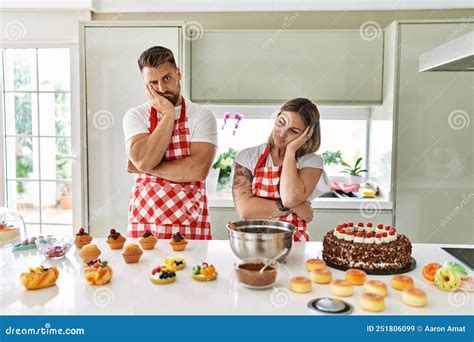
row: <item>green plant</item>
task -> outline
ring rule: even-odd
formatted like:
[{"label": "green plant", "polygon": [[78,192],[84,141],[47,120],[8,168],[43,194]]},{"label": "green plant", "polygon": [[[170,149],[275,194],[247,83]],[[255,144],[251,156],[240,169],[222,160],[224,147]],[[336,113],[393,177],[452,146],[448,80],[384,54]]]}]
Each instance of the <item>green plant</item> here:
[{"label": "green plant", "polygon": [[366,169],[362,169],[360,166],[362,159],[362,157],[359,157],[356,161],[353,167],[346,162],[342,160],[341,159],[341,163],[344,167],[344,170],[339,172],[343,173],[346,173],[352,176],[360,176],[361,173],[367,173],[367,171]]},{"label": "green plant", "polygon": [[[27,159],[28,158],[18,157],[17,155],[16,164],[16,177],[19,178],[28,178],[32,170],[31,160]],[[25,189],[24,182],[20,181],[17,181],[16,189],[18,194],[24,193]]]},{"label": "green plant", "polygon": [[219,174],[218,183],[223,184],[227,182],[230,176],[232,169],[232,165],[234,161],[236,154],[237,156],[238,151],[233,149],[234,148],[229,148],[226,152],[219,154],[217,159],[211,167],[215,169],[220,169]]},{"label": "green plant", "polygon": [[335,151],[326,151],[322,154],[323,158],[323,163],[326,165],[334,164],[337,165],[341,163],[342,162],[341,151],[339,150]]},{"label": "green plant", "polygon": [[[28,178],[33,170],[32,160],[31,157],[25,156],[21,152],[17,150],[15,164],[16,162],[16,178],[22,179],[23,178]],[[31,139],[22,137],[16,137],[16,146],[21,146],[28,149],[32,150],[32,143]],[[17,181],[16,188],[18,194],[21,194],[25,192],[25,186],[23,181]]]}]

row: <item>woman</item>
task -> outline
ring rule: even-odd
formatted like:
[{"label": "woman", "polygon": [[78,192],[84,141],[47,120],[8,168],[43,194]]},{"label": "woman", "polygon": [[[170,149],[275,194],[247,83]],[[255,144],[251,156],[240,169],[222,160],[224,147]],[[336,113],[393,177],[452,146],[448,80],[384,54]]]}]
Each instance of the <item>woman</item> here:
[{"label": "woman", "polygon": [[294,236],[294,241],[310,241],[306,225],[313,220],[313,213],[310,202],[316,197],[329,190],[327,178],[323,170],[323,161],[321,157],[315,154],[321,144],[320,121],[320,115],[316,105],[306,98],[295,98],[285,103],[280,109],[268,142],[257,146],[242,150],[235,158],[235,169],[232,189],[234,202],[239,216],[245,219],[276,219],[294,224],[296,228]]}]

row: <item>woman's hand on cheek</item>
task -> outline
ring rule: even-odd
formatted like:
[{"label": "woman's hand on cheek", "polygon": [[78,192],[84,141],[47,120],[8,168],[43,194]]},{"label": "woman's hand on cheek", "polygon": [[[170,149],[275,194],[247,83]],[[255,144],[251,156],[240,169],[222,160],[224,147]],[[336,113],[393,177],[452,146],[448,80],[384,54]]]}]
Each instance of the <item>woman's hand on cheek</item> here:
[{"label": "woman's hand on cheek", "polygon": [[306,143],[311,137],[315,128],[308,126],[299,136],[290,142],[287,146],[287,152],[294,153]]}]

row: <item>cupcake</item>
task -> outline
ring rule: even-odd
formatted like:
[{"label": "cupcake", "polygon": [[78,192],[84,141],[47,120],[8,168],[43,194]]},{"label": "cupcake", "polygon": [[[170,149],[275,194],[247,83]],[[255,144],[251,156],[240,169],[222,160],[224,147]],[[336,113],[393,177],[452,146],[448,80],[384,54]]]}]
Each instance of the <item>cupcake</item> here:
[{"label": "cupcake", "polygon": [[159,266],[153,269],[151,274],[150,279],[154,284],[156,284],[160,285],[173,283],[176,279],[176,273],[174,268],[167,266],[162,265],[164,266]]},{"label": "cupcake", "polygon": [[204,262],[199,265],[194,266],[192,270],[192,277],[194,280],[203,282],[212,281],[216,279],[218,274],[216,270],[213,265],[209,265],[208,263]]},{"label": "cupcake", "polygon": [[93,238],[86,232],[85,232],[84,228],[80,228],[79,232],[75,235],[75,240],[74,242],[77,249],[81,249],[84,246],[91,243],[91,242]]},{"label": "cupcake", "polygon": [[178,257],[168,257],[164,259],[164,263],[168,266],[176,269],[177,270],[181,270],[185,268],[186,266],[186,262],[184,258],[182,257],[176,256]]},{"label": "cupcake", "polygon": [[95,259],[97,260],[92,260],[88,262],[85,266],[83,271],[85,279],[89,284],[94,285],[103,285],[107,283],[111,280],[113,272],[107,261],[102,261],[99,259]]},{"label": "cupcake", "polygon": [[174,251],[181,251],[185,250],[186,246],[187,246],[188,242],[179,231],[175,235],[174,233],[172,237],[169,241],[169,243]]},{"label": "cupcake", "polygon": [[123,246],[126,240],[126,238],[121,235],[119,231],[118,233],[113,227],[110,231],[110,233],[107,239],[107,243],[108,243],[111,249],[122,249]]},{"label": "cupcake", "polygon": [[139,242],[142,248],[142,249],[147,250],[155,249],[154,248],[158,240],[155,237],[150,230],[146,230],[142,236],[140,237]]},{"label": "cupcake", "polygon": [[84,246],[83,246],[79,254],[80,257],[84,263],[86,263],[92,260],[98,259],[99,255],[100,257],[101,252],[95,244],[88,244]]},{"label": "cupcake", "polygon": [[130,244],[126,246],[125,247],[122,255],[126,263],[137,263],[143,253],[143,252],[138,245],[134,244]]}]

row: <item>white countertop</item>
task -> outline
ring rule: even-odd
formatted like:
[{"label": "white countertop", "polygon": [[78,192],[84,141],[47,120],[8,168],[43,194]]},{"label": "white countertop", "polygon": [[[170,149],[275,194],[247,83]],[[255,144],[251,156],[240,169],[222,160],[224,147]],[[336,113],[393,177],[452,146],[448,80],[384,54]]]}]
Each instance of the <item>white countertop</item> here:
[{"label": "white countertop", "polygon": [[[312,293],[298,294],[288,291],[288,283],[291,276],[306,275],[305,259],[321,256],[322,247],[320,242],[296,243],[280,272],[276,287],[264,290],[251,290],[243,287],[238,283],[233,271],[233,262],[237,259],[231,251],[228,241],[223,240],[205,241],[191,241],[184,252],[174,253],[166,241],[160,240],[154,250],[145,252],[138,264],[125,264],[119,251],[110,250],[104,239],[93,239],[102,251],[101,259],[109,261],[114,273],[112,282],[104,286],[95,287],[87,284],[82,275],[82,266],[75,246],[64,259],[47,261],[35,251],[11,253],[10,249],[0,250],[1,261],[0,296],[1,312],[5,315],[88,315],[176,314],[203,315],[241,314],[248,315],[262,314],[291,315],[319,315],[306,307],[311,299],[330,296],[329,285],[313,285]],[[414,308],[401,303],[401,292],[390,288],[385,311],[376,315],[473,315],[474,294],[461,291],[446,293],[423,281],[420,274],[422,265],[428,262],[442,262],[455,259],[441,249],[441,245],[429,244],[413,244],[413,255],[419,266],[408,274],[415,279],[415,286],[427,292],[430,304],[424,308]],[[60,275],[56,286],[29,292],[20,285],[19,274],[41,264],[59,267]],[[184,270],[178,271],[176,283],[167,285],[154,285],[149,281],[151,269],[163,262],[165,256],[184,255],[188,265]],[[191,277],[191,267],[203,260],[215,265],[219,273],[218,280],[207,283],[195,282]],[[371,313],[361,310],[357,301],[363,288],[355,287],[354,296],[343,299],[354,305],[354,315],[370,315]],[[331,268],[334,279],[343,277],[343,272]],[[369,279],[380,279],[388,283],[390,276],[369,276]],[[463,247],[457,244],[449,247]]]},{"label": "white countertop", "polygon": [[[393,206],[391,201],[384,197],[377,197],[373,199],[367,198],[360,199],[356,198],[343,199],[341,198],[323,198],[319,197],[312,201],[312,205],[313,209],[325,209],[348,210],[392,210]],[[209,205],[210,208],[234,208],[234,205],[231,192],[221,191],[214,193],[208,193]]]}]

